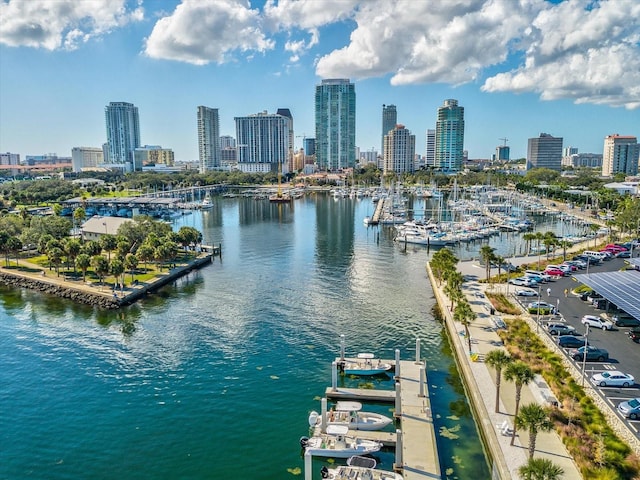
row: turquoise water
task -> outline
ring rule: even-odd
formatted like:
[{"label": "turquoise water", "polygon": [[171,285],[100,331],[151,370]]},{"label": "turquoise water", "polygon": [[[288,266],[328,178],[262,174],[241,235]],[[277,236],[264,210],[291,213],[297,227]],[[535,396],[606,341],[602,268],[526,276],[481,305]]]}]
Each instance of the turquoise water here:
[{"label": "turquoise water", "polygon": [[[385,231],[363,227],[362,219],[373,211],[371,201],[310,196],[285,206],[251,199],[216,199],[214,209],[185,215],[175,223],[202,229],[206,244],[223,244],[223,258],[119,312],[104,312],[25,290],[0,287],[0,479],[49,479],[226,478],[271,479],[304,478],[294,470],[303,468],[298,439],[308,433],[307,413],[320,408],[319,400],[331,380],[331,361],[339,352],[339,335],[345,334],[348,355],[367,350],[391,359],[397,347],[403,359],[413,358],[416,337],[421,338],[437,431],[444,426],[450,434],[437,437],[443,471],[458,479],[489,477],[485,456],[441,327],[433,318],[433,296],[424,268],[429,256],[425,249],[400,250]],[[391,468],[393,452],[379,454],[382,468]],[[378,405],[367,408],[386,413],[389,407]],[[379,388],[391,388],[391,382],[380,380]],[[314,479],[323,462],[314,461]]]}]

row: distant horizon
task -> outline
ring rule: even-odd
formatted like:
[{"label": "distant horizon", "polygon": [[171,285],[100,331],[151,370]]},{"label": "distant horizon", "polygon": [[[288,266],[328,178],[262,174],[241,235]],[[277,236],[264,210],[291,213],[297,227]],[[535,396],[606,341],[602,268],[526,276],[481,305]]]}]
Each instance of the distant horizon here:
[{"label": "distant horizon", "polygon": [[424,157],[426,129],[435,129],[437,108],[447,99],[456,99],[465,110],[465,149],[471,159],[488,159],[505,141],[514,159],[526,157],[527,141],[543,132],[563,139],[563,147],[576,147],[580,153],[602,153],[606,135],[616,134],[640,137],[640,47],[636,39],[638,24],[627,20],[640,17],[640,3],[630,0],[479,1],[468,7],[439,2],[437,10],[428,2],[285,0],[235,1],[149,0],[33,0],[0,2],[0,150],[25,156],[51,153],[70,157],[72,147],[101,147],[106,141],[104,109],[110,102],[125,101],[139,108],[142,145],[157,145],[174,150],[176,161],[198,161],[196,113],[199,104],[220,110],[220,134],[236,137],[233,118],[288,107],[293,115],[296,150],[306,136],[315,138],[314,87],[326,78],[347,78],[356,85],[356,143],[361,152],[380,151],[383,104],[397,106],[398,121],[416,136],[416,152]]}]

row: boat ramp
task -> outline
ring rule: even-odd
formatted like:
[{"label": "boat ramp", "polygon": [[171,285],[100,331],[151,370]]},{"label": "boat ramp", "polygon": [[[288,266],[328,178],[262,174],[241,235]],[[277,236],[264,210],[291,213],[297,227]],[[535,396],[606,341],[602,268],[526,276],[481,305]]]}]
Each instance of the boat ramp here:
[{"label": "boat ramp", "polygon": [[420,360],[420,340],[416,339],[416,361],[400,360],[400,351],[395,350],[395,360],[380,360],[381,362],[392,364],[394,369],[395,390],[360,389],[354,388],[341,388],[337,386],[338,364],[342,361],[353,361],[343,355],[333,362],[332,385],[325,390],[325,398],[335,400],[345,400],[368,401],[395,404],[394,416],[399,422],[399,427],[395,433],[355,430],[349,434],[364,439],[376,440],[383,443],[383,445],[396,448],[396,455],[394,469],[402,474],[405,480],[440,479],[441,475],[436,440],[436,435],[428,390],[425,363]]}]

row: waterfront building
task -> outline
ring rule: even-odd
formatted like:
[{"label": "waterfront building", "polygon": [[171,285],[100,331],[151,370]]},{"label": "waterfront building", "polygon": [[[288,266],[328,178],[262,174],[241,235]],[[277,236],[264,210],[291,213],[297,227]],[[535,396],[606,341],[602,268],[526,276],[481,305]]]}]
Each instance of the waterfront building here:
[{"label": "waterfront building", "polygon": [[292,119],[288,116],[280,114],[270,114],[265,111],[244,117],[235,117],[238,160],[238,168],[244,172],[274,172],[288,173],[290,161],[293,153],[290,149],[292,131],[291,127]]},{"label": "waterfront building", "polygon": [[276,114],[280,115],[289,119],[289,129],[288,136],[289,142],[287,148],[287,168],[282,170],[290,171],[294,171],[294,148],[295,150],[294,141],[295,139],[292,114],[288,108],[277,108]]},{"label": "waterfront building", "polygon": [[395,105],[386,105],[382,104],[382,123],[381,146],[381,151],[384,152],[385,136],[392,130],[396,127],[397,123],[397,111]]},{"label": "waterfront building", "polygon": [[72,168],[73,172],[80,172],[84,169],[91,168],[95,168],[102,165],[104,162],[103,149],[98,147],[72,147]]},{"label": "waterfront building", "polygon": [[565,157],[569,157],[573,155],[578,154],[578,148],[569,146],[570,147],[564,147],[563,150],[563,158]]},{"label": "waterfront building", "polygon": [[223,165],[231,163],[237,163],[237,149],[234,145],[234,147],[226,147],[221,149],[221,162]]},{"label": "waterfront building", "polygon": [[356,99],[355,86],[347,79],[326,79],[316,86],[315,97],[316,160],[318,167],[322,170],[334,171],[354,167],[356,158],[355,149],[356,113]]},{"label": "waterfront building", "polygon": [[221,164],[219,116],[218,109],[204,106],[197,106],[197,113],[198,147],[199,157],[200,173],[204,173],[212,170],[219,169]]},{"label": "waterfront building", "polygon": [[625,136],[617,134],[613,134],[605,137],[602,165],[602,176],[610,176],[621,172],[627,175],[637,175],[638,169],[640,150],[639,145],[635,136]]},{"label": "waterfront building", "polygon": [[562,151],[563,137],[555,137],[546,133],[542,133],[537,137],[528,139],[527,158],[527,170],[535,168],[546,168],[559,171],[561,170],[562,156]]},{"label": "waterfront building", "polygon": [[459,106],[457,100],[453,99],[447,99],[437,112],[435,155],[435,162],[434,167],[446,173],[455,173],[461,170],[464,159],[464,107]]},{"label": "waterfront building", "polygon": [[174,154],[173,150],[164,148],[156,145],[146,145],[136,149],[134,153],[134,171],[141,171],[143,166],[156,165],[163,165],[169,167],[174,166],[175,162]]},{"label": "waterfront building", "polygon": [[17,175],[19,171],[17,167],[20,165],[20,154],[7,152],[5,153],[0,153],[0,174],[5,171],[9,171],[11,175]]},{"label": "waterfront building", "polygon": [[391,173],[412,173],[414,170],[415,144],[415,137],[404,125],[398,124],[384,136],[384,174]]},{"label": "waterfront building", "polygon": [[105,108],[105,119],[108,149],[108,156],[104,161],[112,167],[116,167],[121,169],[126,172],[132,172],[134,163],[134,150],[140,146],[140,129],[138,108],[131,103],[123,102],[111,102]]},{"label": "waterfront building", "polygon": [[221,150],[227,148],[236,148],[236,142],[235,138],[229,135],[222,135],[224,136],[220,136],[220,146]]},{"label": "waterfront building", "polygon": [[426,147],[424,163],[425,167],[435,167],[435,156],[436,134],[436,129],[426,129]]},{"label": "waterfront building", "polygon": [[306,156],[311,156],[316,154],[316,145],[315,138],[309,138],[305,137],[303,140],[303,146],[305,153]]}]

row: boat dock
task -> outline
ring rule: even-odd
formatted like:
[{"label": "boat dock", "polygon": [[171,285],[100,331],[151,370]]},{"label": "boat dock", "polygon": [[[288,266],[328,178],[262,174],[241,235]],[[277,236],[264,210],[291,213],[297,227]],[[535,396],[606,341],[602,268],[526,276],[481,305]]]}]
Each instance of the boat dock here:
[{"label": "boat dock", "polygon": [[380,220],[380,218],[384,210],[385,198],[380,198],[376,205],[376,208],[370,222],[368,223],[371,225],[378,225]]},{"label": "boat dock", "polygon": [[[396,360],[381,360],[381,362],[394,365],[396,385],[394,390],[385,390],[346,388],[337,388],[337,364],[342,359],[338,358],[334,363],[334,372],[331,386],[326,389],[325,396],[331,399],[383,402],[396,404],[394,416],[400,421],[400,426],[396,433],[380,432],[350,431],[351,434],[360,438],[381,441],[385,446],[396,446],[396,456],[394,468],[403,475],[404,480],[441,479],[440,466],[436,441],[436,436],[429,396],[425,364],[421,361],[399,361],[399,351],[396,350]],[[416,358],[419,358],[419,339],[416,343]]]}]

